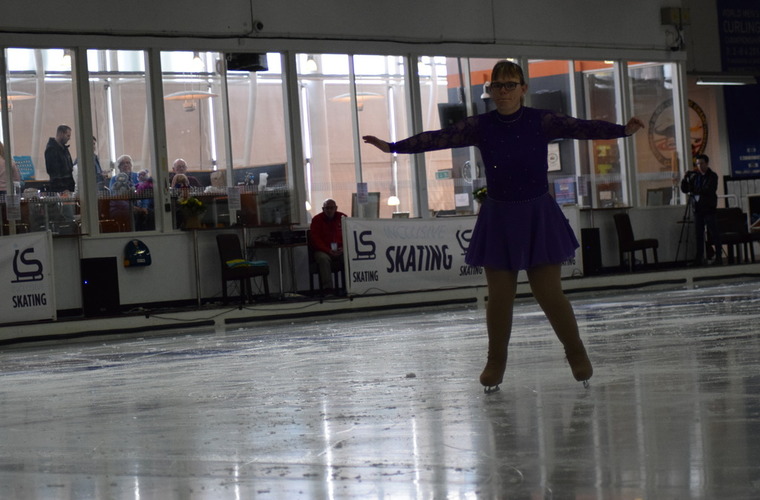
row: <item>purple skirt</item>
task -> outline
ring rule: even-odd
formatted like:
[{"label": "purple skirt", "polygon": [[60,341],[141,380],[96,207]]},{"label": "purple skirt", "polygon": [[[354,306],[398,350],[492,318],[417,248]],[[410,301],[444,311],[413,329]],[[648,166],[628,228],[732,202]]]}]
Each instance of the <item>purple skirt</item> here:
[{"label": "purple skirt", "polygon": [[522,201],[499,201],[488,197],[481,206],[465,258],[466,263],[472,266],[481,266],[504,270],[524,270],[548,264],[559,264],[573,257],[579,244],[567,219],[558,205],[548,192],[538,198]]}]

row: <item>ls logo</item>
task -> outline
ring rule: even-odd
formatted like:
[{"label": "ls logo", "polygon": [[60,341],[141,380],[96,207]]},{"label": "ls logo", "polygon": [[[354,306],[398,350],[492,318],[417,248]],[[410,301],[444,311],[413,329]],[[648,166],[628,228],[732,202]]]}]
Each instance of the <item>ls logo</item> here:
[{"label": "ls logo", "polygon": [[456,238],[459,245],[462,250],[462,255],[465,255],[468,249],[472,233],[472,229],[466,229],[464,230],[457,230],[456,234]]},{"label": "ls logo", "polygon": [[22,250],[16,249],[13,261],[13,268],[16,278],[12,283],[17,283],[31,281],[38,281],[43,279],[43,265],[39,260],[27,257],[28,255],[34,253],[34,248],[29,248]]},{"label": "ls logo", "polygon": [[357,257],[352,260],[374,260],[376,257],[376,245],[369,236],[373,235],[371,230],[359,232],[353,231],[354,241],[354,246]]}]

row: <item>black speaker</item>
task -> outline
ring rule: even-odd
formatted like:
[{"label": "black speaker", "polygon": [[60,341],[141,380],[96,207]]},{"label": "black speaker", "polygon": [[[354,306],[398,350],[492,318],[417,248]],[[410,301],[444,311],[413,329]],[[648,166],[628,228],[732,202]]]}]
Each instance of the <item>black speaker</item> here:
[{"label": "black speaker", "polygon": [[226,56],[228,70],[237,70],[253,72],[258,71],[268,71],[267,54],[249,53],[227,53]]},{"label": "black speaker", "polygon": [[118,315],[120,311],[120,304],[118,282],[117,257],[102,257],[100,258],[89,258],[80,260],[81,283],[82,289],[83,310],[85,317]]},{"label": "black speaker", "polygon": [[464,119],[467,117],[467,111],[465,105],[454,103],[439,103],[438,108],[441,128],[444,128]]},{"label": "black speaker", "polygon": [[600,273],[602,266],[601,252],[600,233],[599,228],[586,228],[581,230],[581,242],[583,250],[583,269],[584,275],[589,276],[596,275]]}]

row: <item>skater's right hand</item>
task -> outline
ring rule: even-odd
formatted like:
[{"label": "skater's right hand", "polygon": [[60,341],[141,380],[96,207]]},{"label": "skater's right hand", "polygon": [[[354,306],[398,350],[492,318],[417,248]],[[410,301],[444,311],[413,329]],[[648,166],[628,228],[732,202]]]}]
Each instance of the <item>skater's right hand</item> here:
[{"label": "skater's right hand", "polygon": [[373,145],[382,151],[386,153],[390,153],[390,148],[389,143],[371,135],[366,135],[361,138],[365,141],[363,142]]}]

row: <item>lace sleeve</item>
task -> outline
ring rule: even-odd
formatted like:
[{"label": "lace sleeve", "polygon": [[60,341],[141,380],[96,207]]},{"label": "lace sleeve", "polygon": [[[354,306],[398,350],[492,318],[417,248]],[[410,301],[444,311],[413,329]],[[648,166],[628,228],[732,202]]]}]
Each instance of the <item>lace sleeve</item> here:
[{"label": "lace sleeve", "polygon": [[478,123],[478,117],[474,116],[458,122],[446,128],[434,131],[426,131],[395,143],[390,144],[391,152],[400,153],[416,153],[436,150],[471,146],[475,144],[477,135]]},{"label": "lace sleeve", "polygon": [[584,120],[557,113],[546,111],[542,119],[542,125],[545,133],[550,139],[558,139],[562,138],[575,139],[613,139],[627,136],[625,135],[625,126],[601,120]]}]

